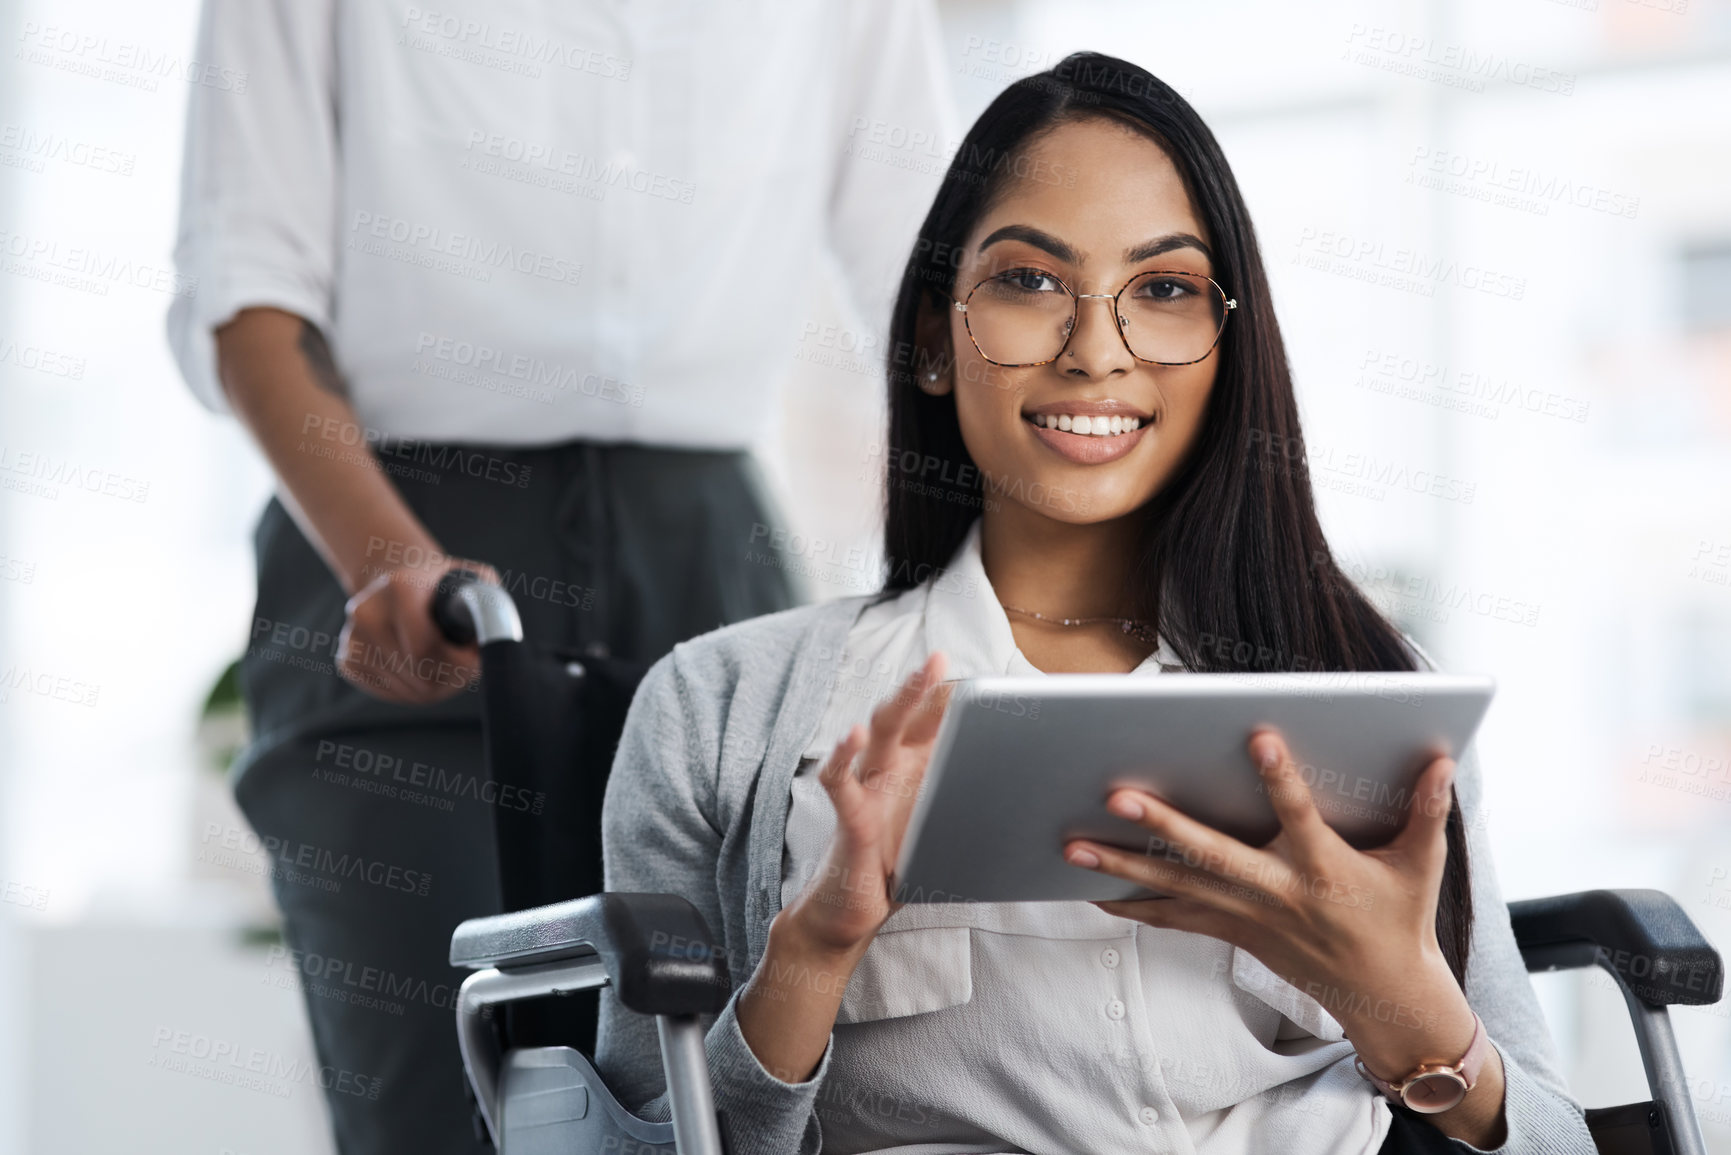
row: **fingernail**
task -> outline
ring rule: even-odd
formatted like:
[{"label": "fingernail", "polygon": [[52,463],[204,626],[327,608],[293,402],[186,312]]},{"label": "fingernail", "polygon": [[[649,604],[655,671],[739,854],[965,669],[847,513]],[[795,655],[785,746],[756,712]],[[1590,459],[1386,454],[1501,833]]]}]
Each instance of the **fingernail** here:
[{"label": "fingernail", "polygon": [[1143,807],[1139,802],[1129,796],[1118,796],[1109,803],[1109,809],[1114,813],[1122,817],[1133,820],[1140,819],[1143,815]]},{"label": "fingernail", "polygon": [[1272,743],[1264,743],[1261,747],[1261,752],[1258,757],[1260,766],[1264,770],[1272,770],[1278,765],[1279,755],[1276,746]]},{"label": "fingernail", "polygon": [[1100,862],[1098,855],[1091,851],[1081,847],[1076,847],[1069,851],[1066,858],[1071,864],[1086,868],[1096,868]]}]

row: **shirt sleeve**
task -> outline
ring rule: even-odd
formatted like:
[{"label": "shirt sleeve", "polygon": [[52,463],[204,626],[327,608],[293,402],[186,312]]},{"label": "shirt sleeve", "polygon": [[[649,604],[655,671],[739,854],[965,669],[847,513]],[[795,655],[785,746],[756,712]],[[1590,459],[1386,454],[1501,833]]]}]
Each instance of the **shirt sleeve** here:
[{"label": "shirt sleeve", "polygon": [[[1470,885],[1473,908],[1465,993],[1503,1059],[1505,1075],[1504,1111],[1508,1134],[1496,1155],[1532,1152],[1538,1155],[1592,1155],[1596,1150],[1579,1103],[1572,1098],[1559,1071],[1551,1037],[1514,937],[1508,911],[1495,871],[1482,802],[1483,786],[1475,743],[1469,743],[1457,765],[1456,792],[1467,834]],[[1401,635],[1421,671],[1436,672],[1439,664],[1409,635]],[[1456,1151],[1481,1153],[1481,1149],[1459,1140],[1452,1141]]]},{"label": "shirt sleeve", "polygon": [[[1581,1106],[1572,1098],[1559,1071],[1551,1037],[1514,937],[1507,906],[1501,893],[1483,820],[1482,783],[1475,746],[1470,743],[1459,762],[1455,788],[1467,830],[1473,917],[1465,993],[1502,1058],[1505,1072],[1504,1113],[1508,1132],[1497,1153],[1547,1155],[1592,1155],[1597,1149],[1588,1130]],[[1462,1153],[1482,1150],[1457,1139],[1453,1145]]]},{"label": "shirt sleeve", "polygon": [[848,6],[838,116],[836,156],[829,208],[830,246],[840,264],[849,297],[870,332],[886,328],[901,274],[961,135],[945,68],[936,15],[930,0],[857,0]]},{"label": "shirt sleeve", "polygon": [[228,408],[216,371],[213,331],[247,306],[272,306],[293,312],[329,330],[334,275],[337,123],[334,0],[204,0],[196,50],[198,59],[219,62],[245,76],[244,84],[229,92],[197,85],[190,89],[183,156],[180,213],[174,252],[176,270],[196,284],[195,294],[174,300],[167,319],[169,342],[190,389],[205,406],[220,413]]},{"label": "shirt sleeve", "polygon": [[[713,934],[727,943],[729,976],[736,985],[725,1008],[706,1025],[705,1044],[716,1108],[723,1117],[733,1155],[816,1155],[822,1145],[816,1102],[834,1046],[827,1046],[815,1072],[803,1083],[787,1083],[766,1070],[743,1038],[736,1017],[739,993],[751,965],[739,931],[743,918],[743,896],[735,896],[740,909],[729,919],[717,881],[723,838],[714,801],[720,742],[697,737],[721,733],[694,716],[688,684],[678,671],[678,648],[649,669],[629,709],[603,805],[604,878],[608,891],[679,894],[695,904]],[[623,1008],[610,986],[602,991],[596,1058],[599,1070],[626,1109],[653,1122],[671,1118],[654,1018]]]}]

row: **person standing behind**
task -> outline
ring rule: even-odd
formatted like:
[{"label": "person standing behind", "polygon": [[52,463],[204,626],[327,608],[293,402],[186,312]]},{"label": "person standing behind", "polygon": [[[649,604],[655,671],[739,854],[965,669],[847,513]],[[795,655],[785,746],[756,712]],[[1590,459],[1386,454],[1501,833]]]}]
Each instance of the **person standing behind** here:
[{"label": "person standing behind", "polygon": [[448,0],[435,9],[386,0],[204,0],[197,57],[246,72],[245,91],[194,90],[189,107],[176,266],[201,286],[170,309],[168,335],[189,387],[208,408],[238,416],[268,459],[279,483],[257,526],[258,596],[241,681],[254,737],[233,771],[238,803],[273,853],[272,884],[303,987],[338,1146],[345,1155],[475,1153],[449,1008],[460,976],[445,960],[455,923],[497,909],[497,877],[476,703],[477,652],[445,643],[428,618],[433,584],[462,557],[477,560],[516,596],[529,639],[648,662],[706,629],[790,606],[796,598],[782,567],[747,559],[776,512],[749,448],[767,426],[802,321],[801,292],[821,253],[833,254],[873,327],[886,316],[900,261],[939,180],[941,143],[954,135],[929,0],[574,0],[557,6]]}]

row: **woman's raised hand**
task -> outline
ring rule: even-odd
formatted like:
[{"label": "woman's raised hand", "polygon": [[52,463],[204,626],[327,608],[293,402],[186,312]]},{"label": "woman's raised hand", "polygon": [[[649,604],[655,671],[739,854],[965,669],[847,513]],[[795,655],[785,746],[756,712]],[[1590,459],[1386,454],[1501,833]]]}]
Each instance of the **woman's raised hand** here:
[{"label": "woman's raised hand", "polygon": [[899,904],[891,901],[892,876],[914,802],[919,791],[952,685],[942,682],[947,659],[938,651],[905,681],[893,697],[877,706],[868,725],[855,725],[836,746],[819,774],[836,810],[837,822],[827,855],[790,909],[811,944],[841,954],[862,951]]}]

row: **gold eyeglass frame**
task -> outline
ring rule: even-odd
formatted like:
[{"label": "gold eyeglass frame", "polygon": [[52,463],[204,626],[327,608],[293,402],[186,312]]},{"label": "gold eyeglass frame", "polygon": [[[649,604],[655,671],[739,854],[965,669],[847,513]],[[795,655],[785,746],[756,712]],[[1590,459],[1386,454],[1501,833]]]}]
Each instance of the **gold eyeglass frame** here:
[{"label": "gold eyeglass frame", "polygon": [[[972,332],[967,305],[979,288],[985,284],[1022,270],[1010,269],[982,279],[973,286],[966,298],[958,301],[951,297],[953,310],[964,315],[964,326],[977,351],[988,363],[1005,368],[1036,367],[1054,363],[1064,354],[1074,334],[1079,315],[1081,301],[1091,299],[1111,300],[1120,338],[1126,348],[1137,361],[1171,367],[1195,364],[1209,357],[1217,347],[1226,327],[1228,317],[1238,306],[1235,298],[1228,298],[1223,288],[1210,277],[1182,270],[1148,270],[1135,274],[1113,294],[1078,294],[1058,275],[1042,270],[1035,270],[1056,280],[1072,298],[1071,329],[1056,354],[1047,360],[1027,363],[1008,363],[996,361],[987,355]],[[1118,298],[1133,284],[1145,277],[1159,276],[1163,274],[1193,278],[1200,277],[1213,287],[1224,304],[1220,325],[1209,346],[1199,357],[1183,362],[1163,362],[1140,357],[1131,347],[1125,334],[1129,322],[1118,307]]]}]

